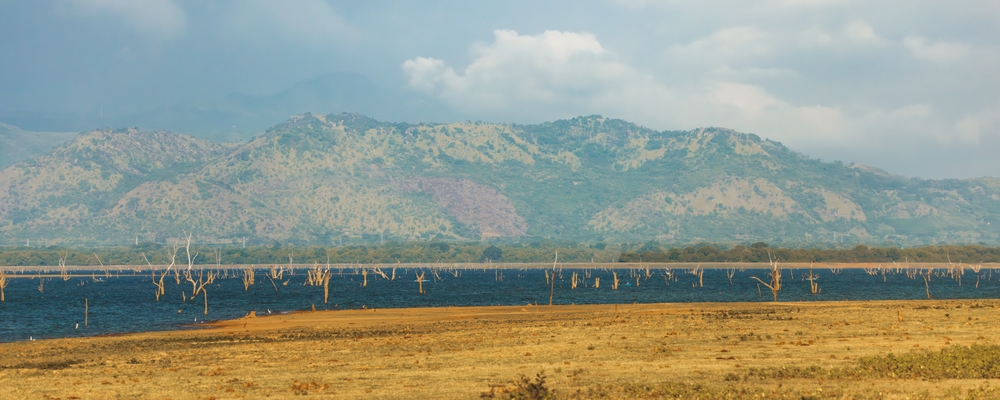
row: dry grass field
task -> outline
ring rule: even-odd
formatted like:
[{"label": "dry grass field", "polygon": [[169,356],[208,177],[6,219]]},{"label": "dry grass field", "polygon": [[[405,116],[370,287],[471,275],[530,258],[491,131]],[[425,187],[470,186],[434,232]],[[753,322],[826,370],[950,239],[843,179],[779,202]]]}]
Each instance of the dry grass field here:
[{"label": "dry grass field", "polygon": [[[567,398],[1000,398],[1000,366],[994,359],[1000,333],[1000,300],[927,301],[768,303],[712,303],[389,309],[294,313],[221,322],[210,329],[0,344],[0,385],[3,398],[85,399],[105,398],[196,399],[327,397],[332,398],[525,398],[538,394]],[[949,355],[911,363],[909,373],[877,368],[903,360],[883,356],[933,354],[973,346],[964,356]]]}]

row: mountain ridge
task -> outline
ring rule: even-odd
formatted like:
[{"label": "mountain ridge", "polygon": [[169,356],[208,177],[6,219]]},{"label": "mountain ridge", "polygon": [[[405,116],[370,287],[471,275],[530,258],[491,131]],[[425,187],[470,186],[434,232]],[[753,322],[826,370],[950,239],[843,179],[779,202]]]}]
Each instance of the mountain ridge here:
[{"label": "mountain ridge", "polygon": [[46,153],[57,146],[70,140],[78,133],[25,131],[16,126],[0,123],[0,171],[18,162]]},{"label": "mountain ridge", "polygon": [[[996,214],[1000,209],[1000,180],[993,178],[958,180],[919,180],[892,175],[875,167],[814,160],[777,142],[723,128],[701,128],[688,131],[657,131],[624,121],[593,115],[532,125],[475,123],[391,123],[356,114],[306,115],[295,115],[243,144],[221,144],[169,133],[128,130],[88,132],[50,154],[0,170],[0,239],[13,242],[28,238],[56,240],[161,240],[190,231],[207,242],[250,240],[324,244],[378,240],[535,240],[543,238],[584,241],[744,242],[760,240],[778,243],[855,242],[912,244],[998,242]],[[78,182],[55,191],[38,192],[54,182]],[[89,170],[69,163],[68,153],[90,165]],[[101,138],[91,152],[81,151],[79,143],[94,143]]]},{"label": "mountain ridge", "polygon": [[167,130],[188,134],[201,139],[220,141],[244,141],[304,110],[325,113],[353,110],[380,117],[406,120],[439,119],[448,114],[445,107],[433,99],[422,97],[417,93],[399,88],[385,87],[362,74],[349,72],[333,72],[295,83],[279,91],[260,95],[233,92],[217,98],[192,99],[148,109],[107,113],[102,110],[99,115],[84,115],[68,112],[16,111],[0,112],[0,122],[18,126],[25,130],[44,131],[84,131],[112,126],[141,126],[153,130]]}]

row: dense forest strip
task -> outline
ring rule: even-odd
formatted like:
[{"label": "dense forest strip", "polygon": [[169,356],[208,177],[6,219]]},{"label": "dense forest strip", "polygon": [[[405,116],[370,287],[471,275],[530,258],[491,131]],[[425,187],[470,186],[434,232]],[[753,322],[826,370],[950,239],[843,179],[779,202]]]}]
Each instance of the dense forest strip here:
[{"label": "dense forest strip", "polygon": [[712,245],[689,246],[681,248],[663,248],[655,244],[626,245],[538,243],[519,245],[461,244],[437,242],[422,242],[332,247],[310,246],[306,247],[272,246],[226,247],[164,245],[149,243],[129,247],[95,248],[28,247],[0,248],[0,266],[39,267],[91,267],[118,266],[143,267],[173,264],[179,266],[288,265],[336,264],[344,268],[359,264],[404,265],[427,265],[497,264],[494,268],[509,264],[514,268],[530,267],[534,263],[550,266],[556,251],[560,263],[605,265],[611,263],[651,265],[661,263],[767,263],[774,261],[785,263],[880,263],[894,265],[922,263],[938,263],[946,266],[963,264],[974,265],[1000,262],[1000,247],[974,246],[929,246],[909,248],[870,248],[862,244],[850,249],[791,248],[771,247],[764,243],[728,247]]}]

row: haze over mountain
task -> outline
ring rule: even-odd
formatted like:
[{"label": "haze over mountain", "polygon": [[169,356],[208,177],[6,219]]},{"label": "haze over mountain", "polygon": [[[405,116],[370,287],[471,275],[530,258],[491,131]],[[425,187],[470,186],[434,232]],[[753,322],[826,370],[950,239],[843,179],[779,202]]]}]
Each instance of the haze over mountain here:
[{"label": "haze over mountain", "polygon": [[62,132],[41,132],[25,131],[15,126],[0,123],[0,170],[16,163],[48,152],[57,146],[73,139],[78,134]]},{"label": "haze over mountain", "polygon": [[241,141],[263,132],[269,127],[305,110],[323,114],[349,111],[362,113],[379,118],[391,118],[402,121],[421,121],[439,119],[446,116],[446,109],[436,102],[417,95],[410,91],[386,89],[363,75],[352,73],[331,73],[295,84],[279,92],[262,96],[233,93],[213,101],[188,102],[117,116],[86,117],[72,113],[18,112],[0,113],[0,120],[24,129],[44,131],[86,131],[113,126],[133,126],[184,133],[199,138],[220,141]]},{"label": "haze over mountain", "polygon": [[655,131],[625,121],[592,116],[532,125],[472,123],[416,124],[383,122],[359,114],[297,115],[243,144],[223,144],[162,131],[104,130],[85,133],[51,153],[0,171],[0,240],[90,243],[160,240],[191,231],[200,242],[271,241],[326,244],[391,240],[537,240],[705,242],[838,243],[997,243],[1000,238],[1000,180],[993,178],[958,180],[920,180],[891,175],[875,167],[815,160],[769,140],[718,127],[685,131]]}]

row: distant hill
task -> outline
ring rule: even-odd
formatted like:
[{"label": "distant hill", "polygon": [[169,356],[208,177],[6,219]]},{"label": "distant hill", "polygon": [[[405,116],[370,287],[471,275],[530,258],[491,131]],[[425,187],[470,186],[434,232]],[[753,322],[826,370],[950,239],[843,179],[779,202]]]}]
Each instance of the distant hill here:
[{"label": "distant hill", "polygon": [[775,142],[721,128],[706,128],[689,131],[654,131],[624,121],[591,116],[534,125],[484,124],[480,123],[416,124],[382,122],[359,114],[303,115],[294,116],[244,144],[219,144],[170,133],[129,130],[89,132],[45,156],[0,171],[0,240],[20,242],[27,238],[54,240],[159,240],[192,231],[204,243],[242,238],[262,242],[330,243],[389,240],[551,240],[695,243],[700,242],[765,242],[793,245],[820,243],[1000,243],[1000,180],[993,178],[962,180],[919,180],[890,175],[875,167],[822,162],[792,151]]},{"label": "distant hill", "polygon": [[70,140],[75,137],[78,133],[52,132],[39,132],[25,131],[15,126],[0,123],[0,169],[6,168],[20,161],[26,160],[47,153],[57,146]]}]

